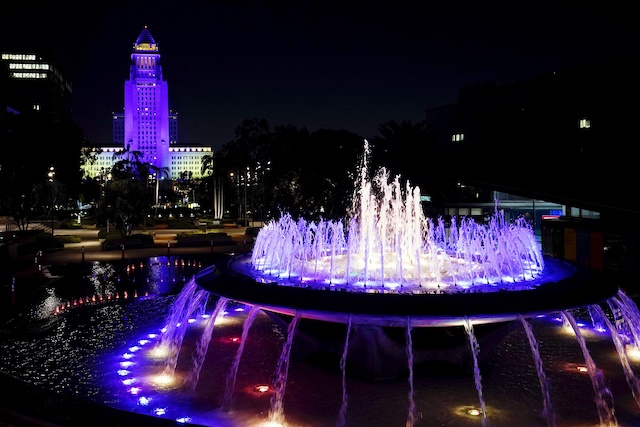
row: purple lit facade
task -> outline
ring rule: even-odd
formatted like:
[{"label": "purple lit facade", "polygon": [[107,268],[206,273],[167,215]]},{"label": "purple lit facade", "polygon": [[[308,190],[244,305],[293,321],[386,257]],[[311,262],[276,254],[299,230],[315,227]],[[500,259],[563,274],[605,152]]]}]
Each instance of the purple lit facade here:
[{"label": "purple lit facade", "polygon": [[185,173],[189,173],[194,179],[200,179],[202,175],[202,163],[204,156],[213,156],[211,145],[191,142],[188,146],[178,141],[178,113],[169,109],[168,96],[168,84],[163,79],[158,46],[146,26],[141,32],[134,44],[131,56],[130,75],[124,86],[124,111],[112,113],[113,137],[113,144],[94,148],[96,155],[95,161],[86,163],[82,166],[86,177],[105,177],[116,160],[112,154],[126,149],[140,153],[139,160],[168,172],[168,176],[163,175],[160,179],[177,179]]},{"label": "purple lit facade", "polygon": [[142,161],[150,163],[159,168],[170,168],[171,159],[169,154],[170,140],[169,110],[168,99],[168,87],[167,82],[163,80],[158,46],[146,26],[141,32],[135,43],[131,57],[130,73],[129,80],[125,81],[124,100],[124,144],[131,150],[142,153]]}]

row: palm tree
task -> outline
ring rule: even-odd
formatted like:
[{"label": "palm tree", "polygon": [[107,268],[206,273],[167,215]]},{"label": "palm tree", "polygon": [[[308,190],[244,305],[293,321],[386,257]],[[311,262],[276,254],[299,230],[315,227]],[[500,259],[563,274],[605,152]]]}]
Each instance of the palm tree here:
[{"label": "palm tree", "polygon": [[428,156],[428,152],[435,140],[435,134],[431,127],[425,120],[414,123],[410,120],[405,120],[399,123],[391,120],[380,125],[378,129],[380,136],[373,137],[373,161],[376,168],[384,166],[394,174],[400,174],[408,178],[415,178],[423,165],[424,153]]},{"label": "palm tree", "polygon": [[413,124],[410,119],[399,123],[392,120],[380,125],[379,130],[380,135],[373,138],[373,156],[375,164],[379,167],[384,165],[392,174],[399,175],[409,181],[415,186],[419,186],[423,194],[429,194],[433,198],[441,200],[449,198],[452,190],[451,186],[456,184],[452,181],[450,170],[451,166],[443,150],[436,145],[437,139],[437,133],[426,119]]}]

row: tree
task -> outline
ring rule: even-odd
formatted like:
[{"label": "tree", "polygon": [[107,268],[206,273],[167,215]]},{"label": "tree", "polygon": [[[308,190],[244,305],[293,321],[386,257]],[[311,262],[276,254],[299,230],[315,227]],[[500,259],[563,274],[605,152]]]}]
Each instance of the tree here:
[{"label": "tree", "polygon": [[[372,161],[374,168],[385,167],[393,175],[401,175],[413,182],[419,176],[428,158],[436,140],[436,135],[425,119],[413,124],[411,120],[405,120],[399,123],[392,119],[380,125],[378,129],[380,135],[372,138]],[[438,167],[431,162],[430,167]]]},{"label": "tree", "polygon": [[338,219],[344,216],[349,206],[354,187],[353,175],[357,166],[357,159],[362,150],[364,139],[360,136],[344,130],[322,129],[310,134],[305,128],[299,129],[292,126],[276,127],[271,148],[272,163],[268,183],[272,196],[267,198],[271,212],[287,212],[294,216],[302,216],[312,219],[327,218]]},{"label": "tree", "polygon": [[191,203],[195,203],[195,182],[193,178],[193,173],[190,171],[181,171],[175,185],[179,194],[178,195],[181,205],[186,199]]},{"label": "tree", "polygon": [[5,178],[6,174],[0,174],[0,181],[5,182],[13,182],[15,185],[4,185],[0,191],[0,211],[8,217],[10,223],[14,225],[20,230],[28,230],[30,223],[40,216],[44,215],[44,204],[41,200],[42,191],[39,190],[42,186],[32,182],[26,182],[19,179],[9,179]]},{"label": "tree", "polygon": [[98,204],[97,209],[97,216],[100,222],[108,221],[115,225],[116,230],[120,233],[123,238],[129,237],[132,233],[135,225],[139,224],[144,220],[147,203],[145,201],[146,189],[136,179],[115,179],[105,184],[103,195]]},{"label": "tree", "polygon": [[414,186],[419,186],[422,193],[431,195],[433,199],[443,200],[449,198],[455,188],[455,182],[450,171],[452,166],[443,148],[436,145],[437,133],[425,119],[414,124],[409,120],[405,120],[399,123],[391,120],[379,125],[379,135],[372,138],[372,166],[374,170],[384,166],[392,176],[399,175],[404,181],[408,180]]},{"label": "tree", "polygon": [[320,217],[337,220],[345,217],[349,211],[356,182],[355,178],[358,174],[359,160],[363,152],[364,138],[354,133],[344,130],[320,129],[310,135],[308,144],[312,151],[312,156],[307,155],[309,162],[304,165],[300,172],[303,196],[306,201],[305,215],[315,219]]},{"label": "tree", "polygon": [[54,166],[56,170],[57,204],[66,204],[67,195],[74,197],[80,180],[80,168],[77,154],[82,146],[82,133],[76,125],[68,120],[52,121],[35,111],[26,111],[19,114],[0,112],[3,116],[2,140],[3,144],[3,154],[0,160],[0,214],[6,215],[17,228],[23,230],[28,229],[29,224],[46,214],[52,205],[50,192],[44,191],[49,167]]},{"label": "tree", "polygon": [[[95,177],[83,176],[82,179],[79,190],[79,195],[78,197],[80,201],[85,202],[95,203],[99,200],[101,193],[101,177]],[[103,151],[99,148],[95,149],[89,146],[86,146],[81,149],[80,162],[81,167],[87,164],[93,165],[97,161],[98,155]]]},{"label": "tree", "polygon": [[253,118],[244,120],[235,130],[235,139],[224,145],[216,158],[216,165],[224,175],[228,183],[230,198],[236,202],[230,206],[233,212],[237,212],[237,218],[243,218],[253,216],[259,211],[264,217],[264,208],[260,203],[264,198],[260,196],[264,183],[261,179],[264,175],[260,172],[270,161],[269,155],[273,135],[270,131],[268,122],[264,119]]},{"label": "tree", "polygon": [[169,172],[166,168],[159,168],[149,163],[140,161],[141,152],[132,151],[128,148],[113,155],[121,160],[116,161],[110,171],[111,179],[104,182],[103,193],[97,207],[97,218],[99,223],[113,223],[123,238],[127,238],[132,234],[134,227],[141,223],[145,223],[149,208],[149,177],[153,177],[157,180],[167,176]]}]

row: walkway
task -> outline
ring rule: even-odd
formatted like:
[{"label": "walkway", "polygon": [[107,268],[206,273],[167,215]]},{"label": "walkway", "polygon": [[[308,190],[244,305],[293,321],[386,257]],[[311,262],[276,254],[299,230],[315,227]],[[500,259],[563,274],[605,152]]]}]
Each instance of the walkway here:
[{"label": "walkway", "polygon": [[81,235],[82,242],[65,244],[64,250],[59,250],[43,252],[40,262],[43,265],[63,264],[86,261],[112,261],[124,258],[140,258],[153,256],[216,253],[240,253],[250,250],[250,244],[245,236],[246,227],[240,227],[220,230],[233,239],[234,245],[220,246],[182,247],[176,244],[176,236],[181,233],[195,231],[191,229],[168,229],[152,230],[155,232],[154,247],[119,250],[102,250],[98,236],[98,230],[89,229],[77,230],[56,230],[55,235]]}]

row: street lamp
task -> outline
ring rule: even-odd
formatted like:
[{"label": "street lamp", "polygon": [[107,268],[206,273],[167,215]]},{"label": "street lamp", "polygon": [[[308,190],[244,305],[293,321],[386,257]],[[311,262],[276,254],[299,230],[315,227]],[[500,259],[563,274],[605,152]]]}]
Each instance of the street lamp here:
[{"label": "street lamp", "polygon": [[101,188],[101,192],[100,197],[105,204],[104,210],[106,218],[106,234],[108,235],[110,231],[108,213],[108,208],[106,198],[106,190],[105,188],[110,180],[112,179],[112,175],[108,169],[102,168],[99,177],[99,181]]},{"label": "street lamp", "polygon": [[248,208],[247,205],[247,187],[250,176],[250,169],[247,165],[244,179],[244,216],[243,223],[246,227],[248,224],[246,223],[247,217]]},{"label": "street lamp", "polygon": [[48,182],[50,183],[51,189],[51,204],[50,208],[51,222],[51,229],[52,241],[54,237],[54,217],[53,212],[55,199],[54,194],[54,188],[55,190],[54,184],[55,174],[56,174],[54,166],[50,166],[47,176],[48,176]]},{"label": "street lamp", "polygon": [[158,215],[159,193],[159,178],[158,174],[154,172],[153,176],[155,180],[155,218],[157,221]]}]

